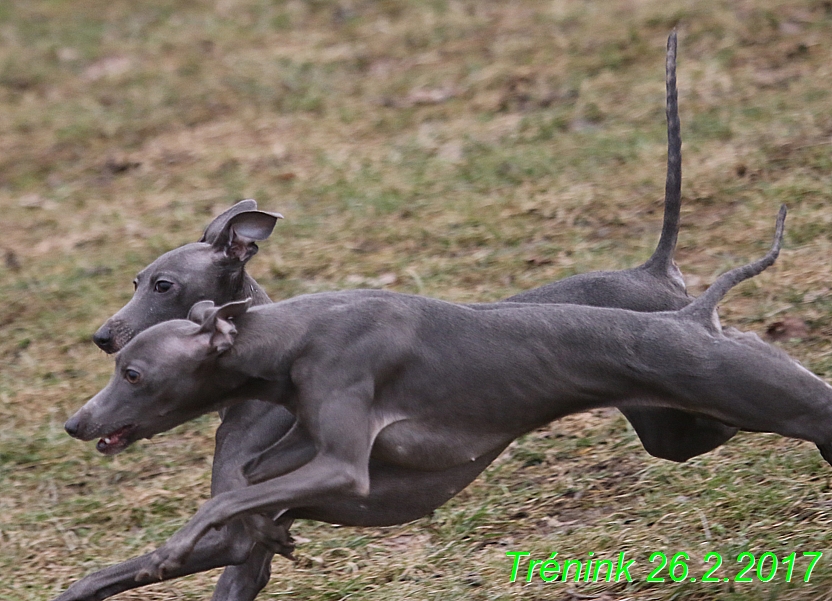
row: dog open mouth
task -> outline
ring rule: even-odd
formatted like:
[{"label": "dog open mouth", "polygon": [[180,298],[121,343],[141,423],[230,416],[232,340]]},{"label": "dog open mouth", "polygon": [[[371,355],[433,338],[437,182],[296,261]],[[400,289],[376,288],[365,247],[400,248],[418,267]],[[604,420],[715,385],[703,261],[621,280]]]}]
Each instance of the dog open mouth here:
[{"label": "dog open mouth", "polygon": [[135,429],[134,425],[128,425],[120,428],[100,439],[96,445],[96,449],[101,453],[107,455],[113,455],[122,451],[130,445],[132,441],[132,437],[130,436]]}]

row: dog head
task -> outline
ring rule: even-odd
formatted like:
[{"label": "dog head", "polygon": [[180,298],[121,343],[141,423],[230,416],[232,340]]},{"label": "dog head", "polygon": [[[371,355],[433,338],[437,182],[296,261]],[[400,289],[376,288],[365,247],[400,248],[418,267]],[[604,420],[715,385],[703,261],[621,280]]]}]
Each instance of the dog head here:
[{"label": "dog head", "polygon": [[136,440],[153,436],[221,406],[228,392],[239,385],[238,379],[218,369],[217,360],[234,345],[237,333],[233,320],[246,312],[251,303],[250,298],[217,307],[210,301],[196,303],[188,320],[173,320],[155,325],[136,335],[116,357],[114,373],[106,387],[89,401],[65,423],[65,429],[71,436],[84,440],[99,438],[97,449],[106,455],[120,453]]},{"label": "dog head", "polygon": [[185,245],[164,254],[140,272],[133,281],[135,290],[131,301],[104,323],[93,336],[94,342],[104,351],[110,353],[119,351],[138,333],[156,324],[173,319],[184,319],[193,305],[202,300],[209,300],[222,304],[246,296],[245,283],[245,265],[258,250],[256,242],[268,238],[281,215],[257,210],[255,200],[248,199],[239,202],[209,224],[198,242]]}]

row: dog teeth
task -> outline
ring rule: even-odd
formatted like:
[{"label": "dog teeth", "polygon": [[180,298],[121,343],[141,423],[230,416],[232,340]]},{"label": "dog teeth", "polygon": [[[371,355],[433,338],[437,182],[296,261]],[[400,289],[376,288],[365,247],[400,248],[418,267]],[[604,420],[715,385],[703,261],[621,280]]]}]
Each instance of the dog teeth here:
[{"label": "dog teeth", "polygon": [[111,439],[108,437],[106,438],[104,438],[104,443],[108,445],[111,443]]}]

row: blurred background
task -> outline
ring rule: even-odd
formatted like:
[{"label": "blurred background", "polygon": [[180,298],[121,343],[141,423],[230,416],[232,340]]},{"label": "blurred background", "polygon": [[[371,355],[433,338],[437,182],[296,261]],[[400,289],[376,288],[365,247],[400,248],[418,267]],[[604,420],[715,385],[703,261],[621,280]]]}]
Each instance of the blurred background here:
[{"label": "blurred background", "polygon": [[[731,293],[721,306],[722,320],[772,340],[820,375],[832,379],[829,207],[832,171],[832,1],[580,0],[376,0],[82,0],[4,0],[0,5],[0,476],[0,598],[47,601],[84,573],[156,548],[208,498],[215,416],[207,416],[108,459],[62,432],[63,421],[108,380],[113,363],[89,341],[96,328],[131,297],[133,275],[161,253],[196,239],[212,217],[245,196],[285,216],[248,269],[275,300],[314,291],[361,287],[385,288],[463,302],[493,301],[577,272],[635,266],[651,254],[660,231],[666,155],[664,59],[666,35],[679,27],[678,77],[684,160],[682,229],[677,259],[695,296],[719,273],[766,252],[779,203],[790,207],[785,248],[776,266]],[[704,573],[704,553],[722,552],[725,576],[738,573],[737,553],[828,551],[831,471],[812,445],[768,435],[742,434],[718,450],[680,466],[649,457],[617,411],[601,410],[564,419],[513,444],[483,477],[428,519],[387,529],[353,529],[298,522],[298,563],[277,559],[263,599],[552,599],[560,601],[641,599],[830,599],[832,567],[822,558],[808,583],[779,574],[768,584],[645,583],[651,552],[689,552],[691,575]],[[530,551],[533,557],[616,557],[621,550],[638,561],[633,584],[509,583],[511,563],[505,551]],[[218,571],[122,594],[119,599],[207,599]]]}]

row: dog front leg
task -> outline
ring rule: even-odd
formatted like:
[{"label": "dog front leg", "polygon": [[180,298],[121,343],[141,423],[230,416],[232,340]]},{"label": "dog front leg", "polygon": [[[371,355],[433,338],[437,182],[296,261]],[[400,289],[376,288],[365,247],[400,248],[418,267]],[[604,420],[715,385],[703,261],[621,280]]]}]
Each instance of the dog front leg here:
[{"label": "dog front leg", "polygon": [[[191,520],[154,554],[154,561],[148,572],[162,578],[168,571],[178,569],[194,548],[195,544],[212,528],[218,528],[236,518],[255,513],[274,515],[285,509],[313,504],[316,499],[337,495],[360,497],[368,495],[370,487],[368,465],[374,437],[369,414],[374,390],[372,381],[361,381],[345,387],[338,386],[338,382],[327,382],[316,373],[318,386],[310,382],[299,404],[301,409],[298,417],[317,450],[316,456],[309,462],[282,476],[238,490],[223,493],[206,502]],[[309,443],[302,435],[296,444],[302,449]],[[292,452],[294,447],[287,447],[286,452]]]},{"label": "dog front leg", "polygon": [[313,459],[316,454],[316,448],[314,442],[303,426],[299,422],[295,421],[290,430],[275,443],[243,464],[242,469],[243,475],[250,485],[281,476],[299,468]]},{"label": "dog front leg", "polygon": [[[244,488],[248,484],[242,473],[242,466],[251,458],[256,456],[290,431],[295,421],[294,416],[283,408],[267,402],[251,400],[228,407],[224,412],[223,421],[217,431],[212,480],[212,496],[235,489]],[[252,601],[268,582],[271,570],[271,561],[275,551],[289,558],[293,549],[289,532],[290,521],[284,520],[268,529],[259,528],[256,536],[252,536],[256,527],[248,526],[239,534],[249,539],[264,542],[254,546],[246,562],[227,567],[218,580],[213,597],[214,601]],[[251,522],[256,519],[259,525],[265,524],[265,516],[250,516],[246,521]],[[277,530],[276,534],[267,541],[263,540],[266,533]]]},{"label": "dog front leg", "polygon": [[152,560],[141,576],[154,575],[160,579],[166,578],[169,573],[180,570],[183,564],[193,551],[198,541],[213,528],[219,527],[233,519],[252,513],[263,513],[274,512],[282,508],[313,504],[316,498],[339,495],[360,497],[369,493],[369,477],[367,471],[368,447],[364,463],[346,462],[336,457],[320,455],[302,467],[286,475],[254,485],[244,489],[221,494],[205,503],[190,521],[153,554]]},{"label": "dog front leg", "polygon": [[238,565],[231,565],[226,568],[218,580],[211,601],[253,601],[269,581],[271,574],[271,561],[274,553],[262,545],[258,544],[253,547],[249,557],[246,561]]},{"label": "dog front leg", "polygon": [[[153,554],[149,553],[95,572],[74,583],[54,601],[99,601],[128,590],[159,582],[159,578],[147,573],[152,566]],[[200,540],[187,560],[179,568],[170,570],[163,579],[167,580],[220,567],[244,563],[248,560],[252,549],[252,539],[246,536],[242,522],[236,521],[219,530],[210,532]],[[227,601],[250,601],[254,596],[230,596],[221,597]]]}]

